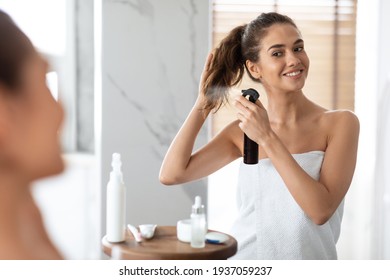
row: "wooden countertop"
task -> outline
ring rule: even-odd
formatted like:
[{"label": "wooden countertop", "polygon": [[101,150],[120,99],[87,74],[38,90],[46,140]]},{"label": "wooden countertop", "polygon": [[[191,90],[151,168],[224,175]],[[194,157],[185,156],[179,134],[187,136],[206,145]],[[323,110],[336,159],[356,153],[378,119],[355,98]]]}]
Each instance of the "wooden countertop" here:
[{"label": "wooden countertop", "polygon": [[180,242],[177,238],[175,226],[157,226],[155,234],[153,238],[149,240],[145,240],[138,244],[134,239],[133,236],[126,231],[126,238],[124,242],[118,243],[110,243],[104,236],[102,240],[102,245],[104,253],[110,256],[114,247],[119,247],[118,254],[120,259],[147,260],[177,260],[196,259],[200,260],[215,259],[226,259],[234,255],[237,251],[237,241],[229,235],[229,240],[223,244],[208,244],[207,242],[205,248],[192,248],[189,243]]}]

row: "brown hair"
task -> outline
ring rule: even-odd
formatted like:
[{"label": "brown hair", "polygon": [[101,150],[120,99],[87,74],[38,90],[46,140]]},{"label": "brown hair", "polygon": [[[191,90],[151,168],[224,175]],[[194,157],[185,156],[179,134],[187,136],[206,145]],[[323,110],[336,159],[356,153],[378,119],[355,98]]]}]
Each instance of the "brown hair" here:
[{"label": "brown hair", "polygon": [[268,28],[275,24],[289,24],[297,28],[296,24],[290,17],[273,12],[269,13],[263,13],[248,24],[242,25],[235,28],[221,41],[219,45],[214,51],[213,61],[211,62],[210,71],[206,73],[205,82],[202,89],[206,97],[206,101],[204,105],[204,110],[211,110],[216,108],[216,112],[228,99],[227,92],[228,88],[238,84],[241,80],[246,69],[250,77],[255,81],[259,81],[250,75],[249,71],[246,68],[245,62],[248,60],[255,63],[259,60],[260,43],[261,39],[265,36]]},{"label": "brown hair", "polygon": [[15,88],[19,86],[21,82],[21,74],[23,65],[28,57],[34,49],[30,41],[27,37],[12,20],[8,14],[0,10],[0,84],[7,86],[9,88]]}]

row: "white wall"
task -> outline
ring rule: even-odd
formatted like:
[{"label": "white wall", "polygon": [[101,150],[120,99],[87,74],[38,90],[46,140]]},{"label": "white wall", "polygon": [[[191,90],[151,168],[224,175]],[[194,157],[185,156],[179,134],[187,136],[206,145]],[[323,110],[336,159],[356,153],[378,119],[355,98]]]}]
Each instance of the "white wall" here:
[{"label": "white wall", "polygon": [[[390,150],[387,145],[390,141],[390,124],[385,122],[390,118],[388,113],[390,104],[388,95],[386,99],[385,85],[390,73],[389,67],[390,57],[390,37],[387,32],[390,25],[390,2],[385,0],[373,0],[371,1],[358,1],[357,20],[356,53],[355,111],[359,118],[361,127],[359,142],[358,160],[353,183],[347,197],[341,237],[338,246],[341,258],[350,259],[390,259],[390,217],[388,213],[390,209],[389,203],[390,189],[389,167]],[[390,94],[390,89],[386,94]]]},{"label": "white wall", "polygon": [[[111,155],[114,151],[122,154],[124,178],[127,187],[127,222],[137,225],[143,223],[155,223],[161,225],[174,225],[180,219],[189,217],[192,203],[195,195],[200,195],[207,200],[206,184],[204,180],[177,187],[164,187],[159,183],[158,176],[163,157],[170,143],[193,105],[198,92],[198,82],[208,50],[209,29],[209,2],[205,0],[171,0],[127,1],[104,0],[94,2],[103,6],[97,7],[98,25],[102,28],[101,40],[97,35],[97,63],[102,62],[97,67],[98,90],[101,85],[101,95],[97,92],[95,113],[102,116],[97,117],[97,153],[101,160],[102,214],[102,235],[105,235],[105,188],[110,170]],[[206,143],[207,133],[204,129],[199,137],[198,145]]]},{"label": "white wall", "polygon": [[379,232],[379,235],[373,237],[373,258],[384,259],[390,259],[390,175],[388,171],[390,168],[390,149],[389,145],[390,141],[390,71],[389,67],[390,57],[390,38],[388,28],[390,25],[390,1],[381,0],[379,6],[379,25],[378,48],[378,74],[377,78],[378,82],[377,119],[377,137],[376,141],[377,145],[376,156],[375,188],[374,201],[375,206],[374,221],[374,232]]}]

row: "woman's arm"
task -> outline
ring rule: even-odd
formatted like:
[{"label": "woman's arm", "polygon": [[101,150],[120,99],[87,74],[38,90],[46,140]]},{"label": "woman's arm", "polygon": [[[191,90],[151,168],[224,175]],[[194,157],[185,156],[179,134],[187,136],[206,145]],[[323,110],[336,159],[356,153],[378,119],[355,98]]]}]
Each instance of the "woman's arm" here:
[{"label": "woman's arm", "polygon": [[241,156],[240,150],[236,146],[233,141],[235,127],[238,128],[237,123],[232,123],[224,129],[208,143],[196,152],[192,153],[194,142],[202,123],[200,113],[193,109],[177,135],[173,141],[164,159],[160,172],[160,182],[166,185],[171,185],[180,184],[199,179],[207,176]]},{"label": "woman's arm", "polygon": [[[233,138],[234,131],[239,132],[237,123],[233,123],[227,127],[207,144],[195,153],[193,151],[195,140],[209,113],[203,111],[204,99],[204,95],[201,91],[193,108],[176,136],[171,144],[163,161],[160,171],[160,182],[166,185],[172,185],[179,184],[199,179],[209,175],[230,162],[237,158],[241,155],[239,150],[234,143]],[[205,65],[202,76],[204,77],[210,66],[212,55],[210,54]],[[202,77],[202,83],[204,82]]]},{"label": "woman's arm", "polygon": [[355,115],[349,112],[338,112],[337,121],[329,139],[322,166],[319,181],[315,180],[304,171],[297,163],[274,133],[264,142],[263,147],[294,198],[303,210],[311,219],[315,223],[320,225],[325,223],[333,214],[348,191],[353,175],[355,169],[357,149],[359,129],[359,122]]},{"label": "woman's arm", "polygon": [[[356,116],[352,112],[346,111],[338,111],[336,112],[323,113],[329,128],[327,148],[325,152],[324,160],[322,165],[319,182],[315,180],[304,171],[295,160],[276,134],[270,128],[268,120],[262,124],[247,121],[248,117],[240,116],[241,121],[240,126],[244,131],[262,147],[270,159],[285,183],[289,191],[305,213],[310,217],[313,222],[320,225],[325,223],[333,214],[346,194],[352,179],[356,163],[359,129],[359,122]],[[250,114],[249,118],[263,119],[267,117],[265,109],[259,102],[253,106],[242,99],[240,100],[249,108]],[[241,105],[237,105],[242,109]]]}]

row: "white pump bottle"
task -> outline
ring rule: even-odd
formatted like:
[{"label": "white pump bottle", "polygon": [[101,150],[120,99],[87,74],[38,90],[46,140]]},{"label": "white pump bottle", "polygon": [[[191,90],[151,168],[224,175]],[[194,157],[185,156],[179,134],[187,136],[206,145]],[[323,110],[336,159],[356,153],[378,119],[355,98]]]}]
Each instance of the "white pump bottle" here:
[{"label": "white pump bottle", "polygon": [[196,248],[201,248],[205,247],[205,235],[207,231],[207,226],[206,219],[204,211],[204,205],[202,205],[201,198],[200,196],[196,196],[194,205],[192,206],[191,223],[191,247]]},{"label": "white pump bottle", "polygon": [[123,175],[121,169],[122,162],[121,161],[121,155],[115,152],[112,156],[112,165],[111,163],[113,169],[110,173],[110,179],[107,186],[106,225],[106,237],[109,242],[123,242],[125,239],[125,218],[126,206],[125,202],[126,196],[126,191],[125,186],[123,180]]}]

